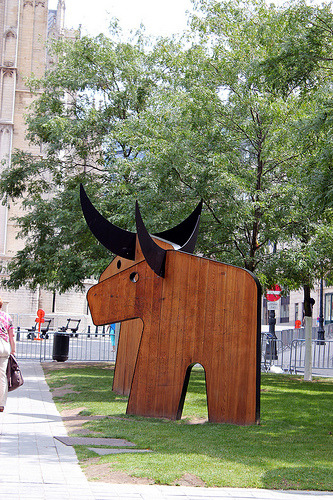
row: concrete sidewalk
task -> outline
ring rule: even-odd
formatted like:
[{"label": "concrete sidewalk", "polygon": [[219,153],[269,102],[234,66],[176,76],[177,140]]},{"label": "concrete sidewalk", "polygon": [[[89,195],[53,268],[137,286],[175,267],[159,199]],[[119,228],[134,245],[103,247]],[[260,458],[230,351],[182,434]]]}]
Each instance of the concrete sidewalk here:
[{"label": "concrete sidewalk", "polygon": [[17,390],[9,394],[5,412],[0,414],[0,499],[54,499],[107,500],[111,499],[144,500],[228,500],[232,499],[289,500],[307,500],[320,497],[333,500],[333,493],[318,492],[276,491],[248,489],[179,487],[152,485],[117,485],[106,483],[88,482],[79,465],[74,449],[61,443],[53,436],[67,436],[67,432],[47,386],[40,363],[21,360],[20,364],[26,383]]}]

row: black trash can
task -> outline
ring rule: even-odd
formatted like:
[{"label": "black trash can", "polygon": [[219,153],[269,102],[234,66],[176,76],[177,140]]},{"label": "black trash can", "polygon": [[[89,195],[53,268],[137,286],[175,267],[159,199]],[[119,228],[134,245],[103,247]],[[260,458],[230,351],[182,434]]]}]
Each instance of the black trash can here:
[{"label": "black trash can", "polygon": [[69,344],[70,336],[67,334],[59,332],[54,333],[53,350],[53,360],[55,360],[59,362],[63,362],[67,360],[68,358],[69,348]]},{"label": "black trash can", "polygon": [[274,335],[268,334],[267,337],[266,346],[265,359],[270,361],[274,360],[278,360],[277,348],[276,341],[277,337]]}]

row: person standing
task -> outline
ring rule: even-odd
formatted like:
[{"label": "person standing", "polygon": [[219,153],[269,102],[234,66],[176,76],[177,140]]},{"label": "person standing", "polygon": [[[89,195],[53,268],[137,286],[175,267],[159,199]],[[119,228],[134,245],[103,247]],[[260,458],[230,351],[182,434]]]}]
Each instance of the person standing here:
[{"label": "person standing", "polygon": [[9,314],[6,313],[1,310],[3,302],[0,296],[0,412],[3,412],[6,403],[8,391],[7,370],[8,359],[10,354],[15,354],[16,348],[12,319]]}]

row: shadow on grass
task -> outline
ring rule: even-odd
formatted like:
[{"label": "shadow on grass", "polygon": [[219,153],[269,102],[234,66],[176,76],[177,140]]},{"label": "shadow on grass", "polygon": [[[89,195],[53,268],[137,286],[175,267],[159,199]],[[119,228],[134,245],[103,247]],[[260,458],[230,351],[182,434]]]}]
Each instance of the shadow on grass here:
[{"label": "shadow on grass", "polygon": [[262,479],[263,485],[265,488],[270,489],[317,490],[325,491],[331,487],[331,482],[332,470],[328,468],[316,467],[284,467],[269,470],[264,475]]},{"label": "shadow on grass", "polygon": [[[95,414],[106,415],[105,419],[89,423],[87,427],[91,430],[101,432],[103,436],[124,438],[134,442],[139,447],[152,449],[154,453],[144,456],[121,456],[112,459],[112,466],[124,471],[134,471],[135,475],[149,477],[162,484],[170,484],[184,473],[196,475],[209,486],[256,487],[291,489],[333,490],[332,448],[333,444],[333,423],[331,419],[333,387],[332,380],[322,379],[308,384],[295,376],[277,375],[263,375],[261,399],[261,425],[244,427],[227,424],[203,424],[189,425],[188,421],[173,421],[126,415],[127,398],[112,393],[112,372],[95,368],[52,371],[48,380],[55,386],[73,384],[73,389],[79,394],[68,394],[58,400],[66,406],[81,406]],[[207,415],[205,380],[203,370],[193,368],[184,407],[184,415],[188,418]],[[103,462],[111,459],[104,456]]]}]

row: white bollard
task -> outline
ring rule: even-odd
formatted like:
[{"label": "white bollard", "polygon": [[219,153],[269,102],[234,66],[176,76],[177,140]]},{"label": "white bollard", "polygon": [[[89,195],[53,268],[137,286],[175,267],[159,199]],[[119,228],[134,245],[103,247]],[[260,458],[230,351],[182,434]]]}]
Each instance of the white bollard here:
[{"label": "white bollard", "polygon": [[306,381],[312,381],[312,317],[305,316],[304,321],[305,321],[304,325],[305,339],[305,358],[304,379]]}]

